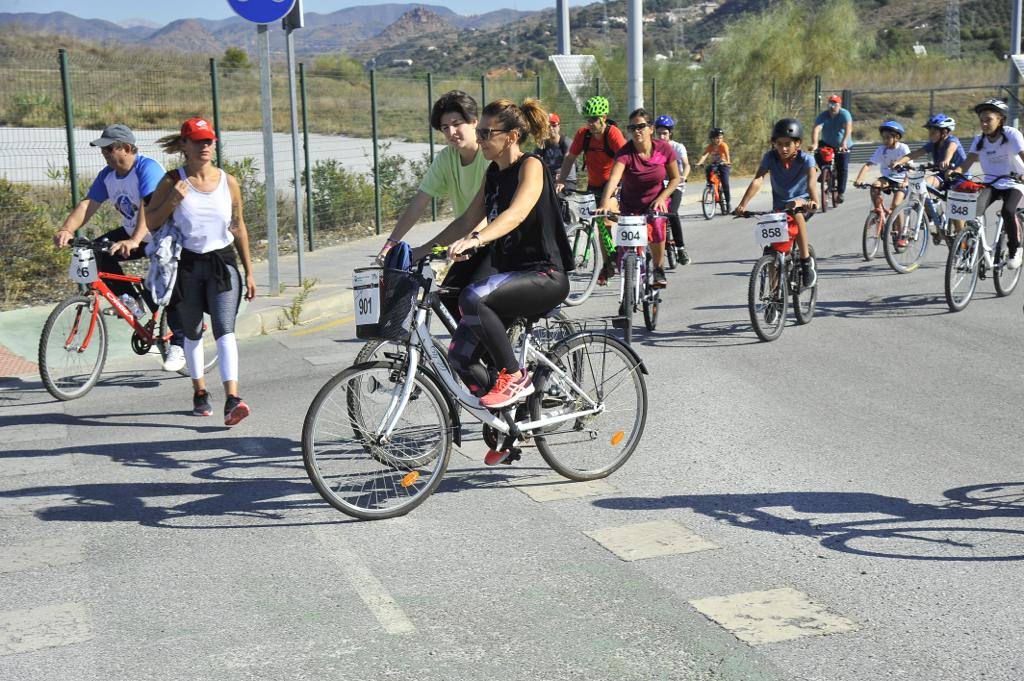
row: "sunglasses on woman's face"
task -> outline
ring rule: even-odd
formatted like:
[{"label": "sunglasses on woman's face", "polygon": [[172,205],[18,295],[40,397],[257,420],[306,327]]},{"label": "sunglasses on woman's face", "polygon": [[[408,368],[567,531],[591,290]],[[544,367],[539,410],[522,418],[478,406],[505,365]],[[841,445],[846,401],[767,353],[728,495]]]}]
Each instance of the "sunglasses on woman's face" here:
[{"label": "sunglasses on woman's face", "polygon": [[642,131],[648,127],[648,123],[641,123],[637,124],[631,124],[627,125],[627,130],[631,132]]},{"label": "sunglasses on woman's face", "polygon": [[498,133],[507,133],[511,130],[504,129],[476,128],[476,137],[480,140],[488,140],[493,134]]}]

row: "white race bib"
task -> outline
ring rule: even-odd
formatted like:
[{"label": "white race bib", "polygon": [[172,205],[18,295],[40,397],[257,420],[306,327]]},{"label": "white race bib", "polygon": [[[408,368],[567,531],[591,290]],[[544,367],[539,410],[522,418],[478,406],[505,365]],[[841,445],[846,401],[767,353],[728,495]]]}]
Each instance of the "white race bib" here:
[{"label": "white race bib", "polygon": [[645,247],[647,244],[647,221],[646,216],[619,216],[615,229],[615,247]]},{"label": "white race bib", "polygon": [[951,219],[956,219],[968,221],[974,220],[977,216],[978,193],[972,193],[949,191],[947,197],[946,214]]},{"label": "white race bib", "polygon": [[578,213],[581,218],[588,218],[596,212],[596,197],[592,194],[583,195],[577,194],[574,195],[576,208]]},{"label": "white race bib", "polygon": [[763,247],[776,243],[782,243],[790,241],[787,213],[772,213],[761,216],[759,216],[755,230],[755,239],[758,244]]},{"label": "white race bib", "polygon": [[96,262],[94,253],[91,248],[80,247],[73,250],[71,263],[69,269],[69,278],[74,281],[81,284],[88,284],[98,279],[98,268]]},{"label": "white race bib", "polygon": [[907,173],[908,186],[908,190],[912,193],[922,194],[926,192],[925,170],[912,170]]},{"label": "white race bib", "polygon": [[356,270],[353,275],[354,302],[355,320],[357,326],[377,324],[380,316],[380,283],[382,270],[378,268]]}]

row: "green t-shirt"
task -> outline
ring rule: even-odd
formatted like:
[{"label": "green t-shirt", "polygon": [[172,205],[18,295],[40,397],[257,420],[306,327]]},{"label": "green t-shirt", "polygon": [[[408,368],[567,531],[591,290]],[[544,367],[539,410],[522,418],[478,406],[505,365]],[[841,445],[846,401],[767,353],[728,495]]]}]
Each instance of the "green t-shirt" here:
[{"label": "green t-shirt", "polygon": [[433,197],[437,198],[447,194],[452,202],[454,215],[458,216],[462,215],[475,197],[484,181],[486,170],[490,163],[479,149],[473,161],[468,166],[463,166],[458,151],[447,145],[435,157],[429,169],[421,182],[419,189]]}]

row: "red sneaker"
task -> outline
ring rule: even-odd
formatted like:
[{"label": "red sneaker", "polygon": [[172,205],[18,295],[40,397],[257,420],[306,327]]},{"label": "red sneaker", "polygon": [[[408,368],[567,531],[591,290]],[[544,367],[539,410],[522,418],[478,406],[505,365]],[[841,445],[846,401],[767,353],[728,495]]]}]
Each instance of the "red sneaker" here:
[{"label": "red sneaker", "polygon": [[512,450],[504,451],[498,451],[491,448],[486,455],[484,461],[485,465],[490,466],[499,465],[505,463],[510,463],[508,460]]},{"label": "red sneaker", "polygon": [[226,400],[224,412],[225,416],[225,425],[230,426],[236,425],[250,414],[250,409],[246,403],[241,400],[238,396],[233,395],[229,395]]},{"label": "red sneaker", "polygon": [[487,394],[480,398],[480,405],[489,409],[499,409],[515,403],[535,392],[530,375],[524,371],[518,378],[502,369],[493,388]]}]

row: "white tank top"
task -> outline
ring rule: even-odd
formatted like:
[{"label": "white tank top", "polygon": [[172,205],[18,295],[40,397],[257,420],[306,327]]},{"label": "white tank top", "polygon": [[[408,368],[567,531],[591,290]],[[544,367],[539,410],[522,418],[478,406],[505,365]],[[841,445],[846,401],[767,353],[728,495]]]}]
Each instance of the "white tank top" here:
[{"label": "white tank top", "polygon": [[228,228],[231,220],[231,198],[225,172],[221,170],[219,184],[210,192],[199,191],[187,178],[184,168],[178,168],[179,177],[189,183],[190,189],[173,213],[173,218],[183,237],[183,248],[196,253],[206,253],[224,248],[232,243],[234,238]]}]

